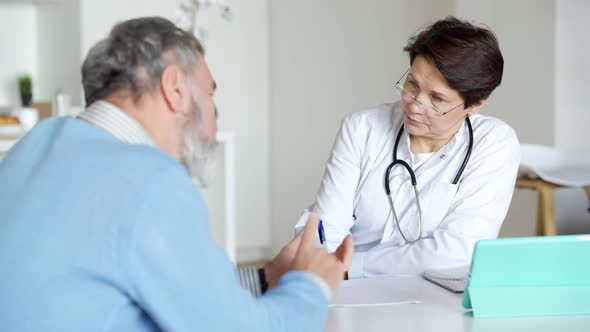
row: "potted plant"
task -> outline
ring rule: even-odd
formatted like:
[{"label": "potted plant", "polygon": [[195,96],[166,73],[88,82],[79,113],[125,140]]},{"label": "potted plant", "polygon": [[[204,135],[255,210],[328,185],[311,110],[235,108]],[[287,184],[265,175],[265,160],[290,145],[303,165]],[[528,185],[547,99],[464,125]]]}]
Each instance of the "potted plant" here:
[{"label": "potted plant", "polygon": [[23,107],[29,107],[32,99],[32,79],[30,75],[28,74],[23,74],[18,77],[19,89],[21,99]]}]

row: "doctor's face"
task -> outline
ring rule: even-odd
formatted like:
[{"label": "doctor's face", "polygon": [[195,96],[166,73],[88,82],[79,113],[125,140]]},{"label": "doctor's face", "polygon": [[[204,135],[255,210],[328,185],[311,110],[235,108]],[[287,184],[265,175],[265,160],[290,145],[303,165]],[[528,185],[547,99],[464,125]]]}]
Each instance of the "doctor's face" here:
[{"label": "doctor's face", "polygon": [[437,140],[446,139],[455,134],[468,114],[473,114],[479,109],[479,105],[464,109],[463,105],[464,100],[456,90],[450,87],[444,77],[437,68],[422,56],[417,56],[405,79],[401,93],[402,99],[401,103],[404,114],[404,127],[410,135]]}]

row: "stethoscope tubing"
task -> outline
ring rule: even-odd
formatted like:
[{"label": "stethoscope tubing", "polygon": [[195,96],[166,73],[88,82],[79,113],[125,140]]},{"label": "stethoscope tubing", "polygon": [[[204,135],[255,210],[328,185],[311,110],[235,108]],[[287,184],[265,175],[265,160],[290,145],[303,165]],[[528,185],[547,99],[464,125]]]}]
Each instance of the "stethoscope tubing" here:
[{"label": "stethoscope tubing", "polygon": [[[404,130],[404,125],[402,124],[395,140],[393,152],[393,161],[388,166],[385,173],[384,185],[392,213],[401,236],[408,243],[413,243],[419,240],[422,236],[423,225],[422,218],[422,211],[417,188],[417,181],[415,173],[407,162],[397,159],[397,152],[400,140]],[[397,165],[400,165],[405,168],[410,176],[415,196],[419,214],[419,231],[418,236],[416,236],[414,240],[410,240],[406,237],[401,228],[399,222],[393,203],[393,199],[391,197],[391,189],[389,183],[390,175],[392,168]],[[464,159],[452,183],[456,185],[459,181],[463,173],[470,158],[473,147],[473,129],[469,117],[466,117],[466,121],[469,133],[469,139],[468,148]]]}]

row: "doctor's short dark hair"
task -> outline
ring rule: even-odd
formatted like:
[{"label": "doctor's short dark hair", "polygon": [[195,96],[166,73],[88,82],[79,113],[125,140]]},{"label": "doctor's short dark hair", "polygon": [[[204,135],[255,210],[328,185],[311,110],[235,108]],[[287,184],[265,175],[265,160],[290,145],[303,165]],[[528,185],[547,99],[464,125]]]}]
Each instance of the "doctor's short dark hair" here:
[{"label": "doctor's short dark hair", "polygon": [[124,21],[114,26],[107,38],[98,42],[89,52],[82,66],[82,82],[87,105],[111,95],[115,92],[121,90],[129,91],[136,100],[145,93],[159,88],[161,74],[167,65],[176,64],[188,75],[197,62],[198,54],[204,55],[204,50],[200,42],[192,33],[182,30],[169,20],[159,17],[144,17]]},{"label": "doctor's short dark hair", "polygon": [[404,50],[409,53],[411,65],[417,56],[422,56],[432,64],[436,66],[451,87],[459,92],[464,99],[464,109],[472,106],[489,97],[493,90],[501,84],[504,62],[497,40],[493,32],[486,28],[476,26],[468,22],[450,16],[436,22],[418,34],[410,38]]}]

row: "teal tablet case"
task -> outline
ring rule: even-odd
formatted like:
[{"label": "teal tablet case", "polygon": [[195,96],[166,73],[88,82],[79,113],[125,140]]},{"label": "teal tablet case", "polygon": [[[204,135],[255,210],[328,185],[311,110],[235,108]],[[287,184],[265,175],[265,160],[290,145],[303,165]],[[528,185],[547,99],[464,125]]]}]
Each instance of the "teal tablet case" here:
[{"label": "teal tablet case", "polygon": [[477,241],[474,251],[469,279],[463,299],[464,308],[472,309],[473,317],[507,317],[553,315],[590,315],[590,235],[570,235],[563,236],[516,238],[508,238]]}]

